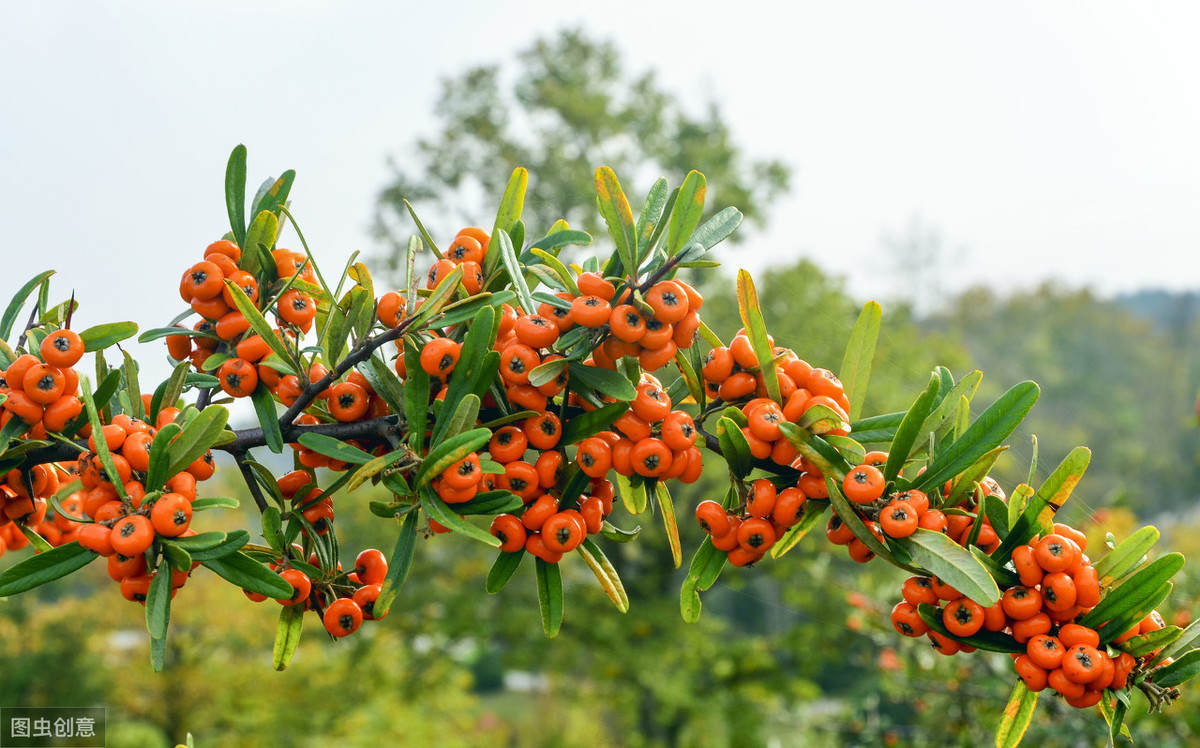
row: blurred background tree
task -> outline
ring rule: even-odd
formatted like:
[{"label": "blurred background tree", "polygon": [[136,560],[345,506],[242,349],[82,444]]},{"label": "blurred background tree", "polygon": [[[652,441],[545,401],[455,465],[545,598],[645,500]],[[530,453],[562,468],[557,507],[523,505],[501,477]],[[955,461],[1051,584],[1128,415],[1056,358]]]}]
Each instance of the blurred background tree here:
[{"label": "blurred background tree", "polygon": [[480,221],[517,166],[529,168],[531,183],[523,218],[532,235],[560,219],[594,234],[603,230],[595,206],[594,171],[600,165],[612,166],[633,201],[661,175],[677,186],[693,168],[707,175],[709,189],[706,210],[710,213],[736,205],[752,223],[765,224],[771,203],[789,187],[791,168],[777,160],[752,158],[733,138],[716,102],[707,101],[697,114],[662,86],[652,70],[634,74],[624,68],[619,51],[611,41],[593,38],[580,29],[566,29],[538,40],[520,55],[515,76],[497,64],[477,66],[444,81],[435,110],[441,129],[389,161],[393,179],[379,194],[373,231],[396,262],[412,226],[402,200],[418,205],[422,214],[462,225]]}]

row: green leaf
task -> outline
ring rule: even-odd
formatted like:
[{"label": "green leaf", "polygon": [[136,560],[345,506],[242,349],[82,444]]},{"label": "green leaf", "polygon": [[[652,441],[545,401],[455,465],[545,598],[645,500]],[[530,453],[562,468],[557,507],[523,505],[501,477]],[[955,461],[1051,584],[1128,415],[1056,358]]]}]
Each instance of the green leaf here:
[{"label": "green leaf", "polygon": [[585,365],[569,366],[569,373],[573,390],[578,383],[615,399],[628,402],[633,400],[637,394],[636,390],[631,382],[623,375],[615,371],[598,367]]},{"label": "green leaf", "polygon": [[13,297],[0,320],[0,339],[7,340],[10,336],[17,317],[29,296],[34,289],[42,285],[51,275],[55,274],[55,270],[47,270],[37,275],[25,283]]},{"label": "green leaf", "polygon": [[203,561],[222,558],[239,550],[249,542],[249,533],[243,529],[229,532],[226,539],[219,544],[206,549],[193,549],[183,542],[188,539],[180,538],[173,539],[172,543],[184,548],[192,557],[193,561]]},{"label": "green leaf", "polygon": [[1178,686],[1200,674],[1200,649],[1193,649],[1169,664],[1154,672],[1152,678],[1153,682],[1162,687],[1167,688]]},{"label": "green leaf", "polygon": [[859,417],[865,398],[882,319],[882,308],[877,302],[871,301],[864,306],[851,333],[843,359],[839,375],[851,404],[849,414],[852,421]]},{"label": "green leaf", "polygon": [[95,552],[82,547],[76,542],[72,542],[26,558],[0,574],[0,598],[16,595],[67,575],[85,566],[99,556]]},{"label": "green leaf", "polygon": [[295,592],[287,581],[258,562],[238,551],[219,557],[202,560],[204,566],[236,586],[251,592],[256,592],[276,599],[288,600]]},{"label": "green leaf", "polygon": [[276,403],[265,383],[260,382],[250,396],[259,424],[262,429],[266,445],[273,454],[283,454],[284,443]]},{"label": "green leaf", "polygon": [[176,440],[170,445],[169,452],[171,459],[166,478],[170,478],[204,455],[219,439],[226,426],[229,413],[224,407],[210,407],[201,412],[187,424]]},{"label": "green leaf", "polygon": [[995,604],[1000,598],[1000,592],[995,581],[984,566],[967,550],[942,533],[920,528],[910,537],[896,541],[897,545],[908,551],[914,563],[930,572],[946,583],[985,608]]},{"label": "green leaf", "polygon": [[931,376],[926,388],[904,415],[897,428],[888,451],[888,457],[883,470],[885,481],[890,482],[895,480],[914,450],[914,446],[922,435],[923,424],[933,407],[941,385],[940,375],[935,370]]},{"label": "green leaf", "polygon": [[648,498],[645,480],[638,476],[627,477],[619,474],[614,474],[612,481],[616,495],[630,514],[638,515],[645,511],[648,505]]},{"label": "green leaf", "polygon": [[137,334],[138,328],[137,324],[131,321],[100,324],[86,329],[79,333],[85,345],[85,351],[89,353],[101,350],[132,337]]},{"label": "green leaf", "polygon": [[1200,641],[1200,619],[1197,619],[1185,628],[1174,642],[1164,647],[1154,661],[1161,661],[1168,657],[1177,658],[1181,653],[1193,649]]},{"label": "green leaf", "polygon": [[680,568],[682,561],[682,551],[679,537],[679,533],[674,506],[669,491],[663,481],[658,481],[655,486],[656,498],[661,511],[671,553],[675,568]]},{"label": "green leaf", "polygon": [[608,167],[599,167],[595,173],[595,181],[599,211],[616,246],[616,251],[626,275],[636,278],[637,273],[636,256],[637,240],[635,234],[635,223],[629,203],[613,170]]},{"label": "green leaf", "polygon": [[453,297],[460,284],[463,274],[463,269],[460,265],[442,279],[438,283],[416,312],[412,316],[410,323],[410,329],[415,331],[419,329],[440,312]]},{"label": "green leaf", "polygon": [[296,175],[296,171],[288,169],[279,178],[273,181],[268,179],[264,182],[252,205],[252,212],[256,214],[263,210],[267,210],[278,213],[279,207],[285,204]]},{"label": "green leaf", "polygon": [[298,438],[298,442],[305,447],[325,456],[341,461],[357,465],[362,465],[372,461],[374,456],[348,443],[336,438],[316,433],[305,433]]},{"label": "green leaf", "polygon": [[[743,214],[735,208],[731,206],[722,210],[703,223],[692,235],[692,240],[689,246],[696,244],[703,246],[705,250],[709,250],[729,236],[736,230],[743,220]],[[688,257],[687,260],[694,260],[698,257]]]},{"label": "green leaf", "polygon": [[543,629],[547,637],[552,638],[558,634],[561,625],[563,614],[563,596],[561,572],[557,564],[551,564],[537,557],[535,567],[536,572],[539,607],[541,614]]},{"label": "green leaf", "polygon": [[1146,556],[1160,538],[1160,532],[1156,527],[1148,526],[1140,528],[1098,560],[1094,564],[1102,588],[1108,587],[1125,575],[1144,563]]},{"label": "green leaf", "polygon": [[485,588],[489,594],[496,594],[505,587],[519,566],[526,553],[523,548],[515,552],[500,552],[490,569],[486,579]]},{"label": "green leaf", "polygon": [[262,339],[281,360],[296,369],[300,369],[299,364],[275,331],[260,312],[255,304],[238,285],[228,280],[224,280],[225,286],[229,290],[238,311],[242,313],[255,334],[259,335]]},{"label": "green leaf", "polygon": [[494,292],[480,292],[466,299],[454,302],[445,306],[436,324],[441,327],[447,327],[474,319],[480,309],[486,307],[499,309],[505,304],[509,304],[516,299],[516,294],[510,290],[501,290]]},{"label": "green leaf", "polygon": [[629,602],[627,594],[616,570],[600,548],[591,539],[586,539],[576,548],[597,579],[606,594],[620,612],[624,613],[628,612]]},{"label": "green leaf", "polygon": [[246,164],[247,151],[244,145],[240,144],[233,149],[228,162],[225,179],[225,194],[227,209],[233,236],[239,247],[244,247],[246,232],[245,206]]},{"label": "green leaf", "polygon": [[531,295],[511,239],[506,232],[501,231],[494,235],[489,245],[489,258],[494,254],[498,256],[501,264],[508,276],[521,308],[530,313],[537,311],[538,305]]},{"label": "green leaf", "polygon": [[414,483],[420,486],[437,476],[452,465],[480,449],[487,444],[492,435],[489,429],[480,427],[450,437],[433,447],[418,470]]},{"label": "green leaf", "polygon": [[1019,643],[1010,635],[981,630],[976,634],[969,637],[956,636],[945,627],[942,609],[927,603],[923,603],[918,606],[918,613],[930,629],[954,641],[972,646],[982,650],[1006,653],[1024,653],[1028,647]]},{"label": "green leaf", "polygon": [[381,587],[380,593],[374,604],[375,617],[379,618],[386,615],[408,575],[415,553],[415,546],[417,534],[417,513],[411,510],[406,516],[389,560],[388,573]]},{"label": "green leaf", "polygon": [[269,506],[262,512],[262,536],[269,546],[277,551],[283,551],[286,544],[282,531],[282,522],[280,510],[274,506]]},{"label": "green leaf", "polygon": [[1039,693],[1030,691],[1022,680],[1018,679],[1009,701],[1004,710],[996,735],[996,748],[1015,748],[1019,745],[1032,721],[1036,709]]},{"label": "green leaf", "polygon": [[813,463],[822,473],[839,481],[843,480],[852,467],[846,460],[839,451],[819,436],[814,435],[792,423],[782,422],[780,426],[781,433],[799,452]]},{"label": "green leaf", "polygon": [[497,490],[478,493],[469,501],[455,504],[454,508],[459,514],[470,515],[491,515],[516,512],[524,506],[523,500],[518,496],[507,490]]},{"label": "green leaf", "polygon": [[808,533],[821,522],[828,504],[810,500],[805,502],[804,515],[798,522],[787,530],[783,534],[770,549],[771,558],[779,558],[796,546]]},{"label": "green leaf", "polygon": [[897,559],[890,549],[879,540],[866,526],[862,518],[843,495],[839,483],[829,476],[825,478],[830,503],[836,513],[855,536],[859,540],[864,544],[877,556],[888,563],[919,574],[919,569],[914,568]]},{"label": "green leaf", "polygon": [[[444,409],[433,429],[432,441],[437,444],[445,436],[455,434],[474,426],[481,398],[475,394],[468,395],[474,388],[478,377],[485,376],[489,381],[494,378],[494,372],[487,370],[487,355],[495,344],[498,322],[495,310],[488,306],[479,310],[471,322],[460,348],[460,356],[450,380],[444,402],[455,406],[453,419],[446,417],[450,414]],[[472,407],[475,413],[469,412]]]},{"label": "green leaf", "polygon": [[557,230],[552,229],[550,233],[530,246],[528,251],[539,250],[553,250],[569,245],[586,246],[591,244],[593,240],[591,235],[583,231],[565,229]]},{"label": "green leaf", "polygon": [[[1111,622],[1126,613],[1139,610],[1144,607],[1147,600],[1152,599],[1158,589],[1183,567],[1184,559],[1182,554],[1177,552],[1167,554],[1147,565],[1120,585],[1109,591],[1095,608],[1078,621],[1083,625],[1093,628],[1107,621]],[[1125,629],[1113,632],[1109,639],[1119,636]],[[1102,642],[1107,640],[1102,635]]]},{"label": "green leaf", "polygon": [[572,275],[565,265],[555,256],[541,249],[535,248],[531,248],[531,253],[542,261],[542,263],[551,269],[556,277],[562,282],[567,291],[572,295],[576,297],[582,295]]},{"label": "green leaf", "polygon": [[273,650],[273,666],[276,671],[283,671],[288,667],[297,649],[303,629],[304,611],[304,605],[281,606]]},{"label": "green leaf", "polygon": [[687,576],[682,584],[680,600],[682,617],[686,622],[694,623],[700,619],[701,603],[698,592],[709,588],[716,580],[728,557],[727,553],[721,551],[712,546],[711,538],[706,537],[693,556]]},{"label": "green leaf", "polygon": [[499,547],[501,541],[490,533],[463,519],[426,485],[420,492],[422,508],[428,516],[448,528],[493,547]]},{"label": "green leaf", "polygon": [[521,218],[525,194],[528,183],[528,171],[523,167],[517,167],[513,172],[503,194],[494,224],[489,245],[489,251],[486,256],[483,270],[485,277],[491,277],[496,267],[498,259],[491,250],[495,245],[497,233],[510,231]]},{"label": "green leaf", "polygon": [[1063,460],[1029,500],[1011,531],[995,554],[1004,562],[1010,558],[1013,549],[1026,542],[1051,522],[1055,513],[1068,499],[1089,465],[1091,453],[1086,447],[1076,447]]},{"label": "green leaf", "polygon": [[1117,697],[1115,707],[1110,706],[1109,699],[1103,697],[1097,706],[1109,726],[1109,735],[1112,746],[1116,746],[1117,737],[1124,735],[1132,743],[1132,738],[1127,727],[1123,722],[1128,709],[1127,701]]},{"label": "green leaf", "polygon": [[1170,625],[1163,628],[1152,631],[1142,635],[1134,636],[1122,644],[1114,646],[1136,657],[1140,658],[1177,641],[1183,633],[1183,629],[1177,626]]},{"label": "green leaf", "polygon": [[159,541],[165,545],[179,548],[190,553],[212,550],[225,543],[230,536],[224,532],[216,531],[210,531],[195,535],[171,538],[160,538]]},{"label": "green leaf", "polygon": [[706,180],[703,174],[693,170],[687,174],[680,188],[668,224],[668,238],[666,247],[668,257],[674,257],[690,240],[703,215],[706,193]]},{"label": "green leaf", "polygon": [[[640,212],[635,227],[635,235],[637,239],[637,253],[639,258],[646,258],[655,245],[657,236],[661,236],[662,230],[661,224],[668,201],[668,184],[666,178],[660,177],[651,188]],[[671,200],[672,211],[676,201]]]},{"label": "green leaf", "polygon": [[193,560],[190,554],[185,550],[175,545],[162,542],[162,555],[172,569],[186,573],[191,571]]},{"label": "green leaf", "polygon": [[737,274],[737,293],[739,314],[759,363],[760,374],[765,385],[769,397],[777,402],[783,402],[774,355],[760,309],[757,292],[751,275],[743,269]]},{"label": "green leaf", "polygon": [[727,416],[722,416],[717,423],[716,429],[719,445],[731,472],[738,478],[745,478],[752,468],[750,447],[745,435],[733,420]]},{"label": "green leaf", "polygon": [[629,409],[629,405],[626,401],[607,404],[596,409],[571,418],[563,427],[562,444],[575,444],[610,428],[615,420],[625,413]]},{"label": "green leaf", "polygon": [[1002,443],[1021,422],[1037,400],[1040,390],[1037,384],[1031,381],[1025,381],[1014,386],[992,404],[967,430],[963,435],[948,446],[930,465],[926,472],[915,478],[908,487],[923,490],[925,486],[938,486],[964,470],[989,451]]},{"label": "green leaf", "polygon": [[416,452],[423,452],[430,392],[430,375],[420,366],[420,343],[413,335],[404,339],[403,353],[408,376],[404,385],[404,408],[410,445]]},{"label": "green leaf", "polygon": [[264,251],[269,252],[275,244],[279,229],[279,219],[273,211],[262,210],[252,220],[245,237],[246,245],[244,249],[255,253]]},{"label": "green leaf", "polygon": [[601,535],[608,540],[619,543],[626,543],[631,541],[639,535],[641,530],[640,526],[636,527],[632,530],[627,531],[612,524],[606,520],[602,526]]},{"label": "green leaf", "polygon": [[170,607],[172,571],[168,562],[164,558],[160,563],[157,571],[150,584],[145,603],[147,627],[151,637],[155,639],[165,638],[170,618]]},{"label": "green leaf", "polygon": [[[99,438],[95,439],[96,455],[100,460],[107,478],[122,499],[126,498],[126,493],[117,471],[105,439]],[[91,390],[90,382],[85,378],[81,380],[81,395],[84,402],[85,412],[94,434],[103,434],[101,417]]]}]

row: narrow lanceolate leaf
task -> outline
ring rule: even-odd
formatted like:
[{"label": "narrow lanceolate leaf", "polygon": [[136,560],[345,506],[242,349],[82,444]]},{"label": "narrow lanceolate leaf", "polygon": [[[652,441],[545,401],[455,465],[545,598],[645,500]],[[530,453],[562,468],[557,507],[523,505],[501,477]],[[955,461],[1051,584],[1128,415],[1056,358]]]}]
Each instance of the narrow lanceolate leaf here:
[{"label": "narrow lanceolate leaf", "polygon": [[99,556],[95,552],[82,547],[75,541],[29,557],[0,573],[0,598],[16,595],[67,575],[85,566]]},{"label": "narrow lanceolate leaf", "polygon": [[585,539],[581,545],[577,547],[579,553],[593,572],[604,591],[620,612],[624,613],[628,612],[629,606],[628,597],[618,574],[599,546],[589,539]]},{"label": "narrow lanceolate leaf", "polygon": [[783,401],[773,352],[762,316],[757,293],[752,277],[746,270],[740,269],[737,276],[737,292],[739,313],[759,363],[760,373],[769,396],[778,403]]},{"label": "narrow lanceolate leaf", "polygon": [[[105,439],[95,439],[95,453],[100,460],[108,479],[122,499],[126,498],[126,493],[113,462],[111,453],[107,446]],[[86,378],[81,381],[81,395],[83,400],[88,421],[94,434],[102,434],[101,419],[97,404],[93,397],[90,383]]]},{"label": "narrow lanceolate leaf", "polygon": [[485,364],[485,358],[495,343],[496,313],[492,307],[484,307],[477,312],[470,325],[460,348],[460,355],[444,399],[445,407],[453,406],[455,418],[450,418],[451,413],[444,408],[433,430],[432,443],[438,443],[444,436],[458,433],[474,426],[480,398],[472,394],[475,401],[474,413],[468,413],[471,406],[466,395],[471,393],[476,380]]},{"label": "narrow lanceolate leaf", "polygon": [[730,470],[736,477],[743,478],[750,473],[752,466],[749,443],[744,434],[734,421],[725,415],[718,420],[716,431],[720,447]]},{"label": "narrow lanceolate leaf", "polygon": [[370,454],[348,443],[336,438],[316,433],[304,433],[296,440],[302,445],[320,454],[340,461],[362,466],[375,458]]},{"label": "narrow lanceolate leaf", "polygon": [[896,542],[908,551],[914,563],[940,578],[944,582],[984,607],[990,607],[1000,599],[1000,592],[996,583],[987,570],[971,553],[942,533],[922,528],[908,538]]},{"label": "narrow lanceolate leaf", "polygon": [[610,428],[613,422],[627,411],[629,407],[627,401],[607,404],[592,411],[586,412],[573,418],[564,425],[561,444],[575,444]]},{"label": "narrow lanceolate leaf", "polygon": [[[518,167],[513,172],[503,194],[494,224],[491,236],[494,242],[498,232],[510,232],[522,216],[524,199],[528,183],[528,171],[523,167]],[[485,277],[490,277],[496,266],[497,259],[490,250],[485,259],[484,272]]]},{"label": "narrow lanceolate leaf", "polygon": [[1032,721],[1036,709],[1039,693],[1030,691],[1022,681],[1018,679],[1009,701],[1004,710],[996,735],[996,748],[1015,748],[1019,745]]},{"label": "narrow lanceolate leaf", "polygon": [[1135,569],[1143,563],[1147,554],[1160,539],[1160,533],[1156,527],[1148,526],[1139,529],[1094,563],[1094,567],[1099,577],[1102,588],[1110,586],[1122,577]]},{"label": "narrow lanceolate leaf", "polygon": [[652,249],[654,237],[661,234],[660,226],[662,222],[669,192],[668,184],[665,178],[660,177],[651,188],[640,212],[635,227],[635,233],[637,240],[637,250],[639,258],[646,258]]},{"label": "narrow lanceolate leaf", "polygon": [[280,206],[285,204],[296,175],[295,170],[288,169],[278,179],[272,180],[268,179],[264,182],[252,205],[252,211],[256,214],[263,210],[267,210],[278,213]]},{"label": "narrow lanceolate leaf", "polygon": [[537,248],[533,248],[529,251],[543,262],[563,284],[567,291],[574,296],[580,296],[581,294],[573,276],[564,264],[555,256],[544,250]]},{"label": "narrow lanceolate leaf", "polygon": [[682,561],[682,553],[674,505],[665,483],[661,481],[656,484],[656,496],[662,515],[675,568],[680,568]]},{"label": "narrow lanceolate leaf", "polygon": [[688,574],[681,587],[681,614],[686,622],[693,623],[699,619],[701,604],[699,592],[708,589],[718,577],[727,559],[727,553],[720,551],[713,546],[710,538],[706,537],[692,558]]},{"label": "narrow lanceolate leaf", "polygon": [[237,551],[249,542],[249,533],[244,530],[237,530],[229,533],[225,539],[215,546],[203,549],[193,549],[180,542],[184,538],[177,538],[171,542],[181,545],[191,556],[193,561],[203,561],[215,558],[221,558]]},{"label": "narrow lanceolate leaf", "polygon": [[413,316],[410,329],[417,330],[441,311],[452,299],[461,282],[464,268],[460,265],[442,279],[438,283]]},{"label": "narrow lanceolate leaf", "polygon": [[292,596],[294,591],[290,584],[278,575],[239,551],[217,558],[212,558],[202,561],[203,565],[231,583],[243,589],[266,595],[273,598],[286,600]]},{"label": "narrow lanceolate leaf", "polygon": [[406,516],[389,560],[388,573],[383,583],[373,609],[377,618],[386,614],[406,579],[414,556],[417,533],[417,513],[411,510]]},{"label": "narrow lanceolate leaf", "polygon": [[419,485],[439,475],[447,468],[483,447],[491,437],[491,430],[481,427],[450,437],[433,447],[417,472],[415,482]]},{"label": "narrow lanceolate leaf", "polygon": [[14,325],[18,316],[28,297],[34,289],[40,287],[56,270],[44,271],[28,281],[21,287],[11,300],[0,319],[0,339],[7,340],[11,334]]},{"label": "narrow lanceolate leaf", "polygon": [[147,626],[151,638],[165,638],[169,624],[172,572],[169,564],[164,558],[160,563],[157,571],[150,584],[145,603]]},{"label": "narrow lanceolate leaf", "polygon": [[418,232],[433,254],[437,255],[441,255],[441,253],[432,237],[423,224],[417,215],[415,210],[408,200],[403,200],[404,204],[413,220],[418,230]]},{"label": "narrow lanceolate leaf", "polygon": [[898,412],[863,418],[852,422],[851,428],[854,438],[862,444],[888,443],[892,442],[904,417],[907,412]]},{"label": "narrow lanceolate leaf", "polygon": [[274,645],[273,654],[273,666],[276,671],[283,671],[288,667],[294,655],[299,643],[303,629],[304,605],[281,606]]},{"label": "narrow lanceolate leaf", "polygon": [[486,591],[490,594],[496,594],[505,587],[526,555],[524,548],[512,553],[501,552],[498,556],[489,570],[485,584]]},{"label": "narrow lanceolate leaf", "polygon": [[1164,584],[1182,568],[1184,561],[1182,554],[1177,552],[1167,554],[1147,565],[1120,585],[1109,592],[1096,607],[1080,620],[1081,624],[1092,627],[1114,619],[1130,611],[1136,611],[1146,606],[1146,602],[1160,586]]},{"label": "narrow lanceolate leaf", "polygon": [[667,253],[669,257],[675,256],[688,242],[702,217],[706,194],[706,179],[699,171],[691,171],[685,178],[680,188],[668,225]]},{"label": "narrow lanceolate leaf", "polygon": [[232,233],[239,247],[244,247],[246,231],[245,208],[246,162],[247,151],[244,145],[240,144],[232,152],[228,161],[225,179],[225,194],[228,214]]},{"label": "narrow lanceolate leaf", "polygon": [[1006,560],[1010,557],[1013,549],[1024,543],[1052,522],[1055,513],[1068,499],[1089,465],[1091,453],[1086,447],[1076,447],[1063,460],[1035,493],[1027,502],[1024,510],[997,552],[999,558]]},{"label": "narrow lanceolate leaf", "polygon": [[557,564],[548,563],[540,558],[536,558],[536,574],[539,604],[544,632],[547,637],[552,638],[558,634],[561,625],[563,614],[563,594],[561,572]]},{"label": "narrow lanceolate leaf", "polygon": [[420,340],[415,336],[409,336],[404,339],[403,354],[408,375],[404,387],[404,411],[408,429],[410,445],[417,452],[424,452],[424,441],[426,430],[428,406],[430,393],[430,376],[420,365]]},{"label": "narrow lanceolate leaf", "polygon": [[969,404],[982,380],[982,372],[975,370],[965,376],[956,383],[952,383],[949,373],[941,366],[936,369],[942,385],[934,409],[929,415],[919,431],[922,433],[936,432],[940,438],[945,435],[954,423],[954,417],[964,398]]},{"label": "narrow lanceolate leaf", "polygon": [[792,423],[784,422],[779,424],[781,433],[802,455],[808,459],[825,475],[841,481],[852,468],[840,452],[821,437],[814,435]]},{"label": "narrow lanceolate leaf", "polygon": [[930,629],[954,641],[987,651],[992,651],[1006,653],[1024,653],[1028,647],[1020,644],[1010,635],[982,630],[969,637],[958,636],[950,632],[944,622],[942,608],[922,602],[918,607],[918,613]]},{"label": "narrow lanceolate leaf", "polygon": [[238,285],[226,279],[225,284],[230,293],[235,305],[249,323],[254,333],[260,336],[263,340],[280,359],[296,369],[300,368],[296,360],[275,331],[263,316],[255,304]]},{"label": "narrow lanceolate leaf", "polygon": [[593,389],[604,395],[626,402],[631,401],[636,397],[637,393],[634,387],[626,377],[615,371],[593,366],[577,365],[569,367],[569,373],[573,384],[578,383],[585,387]]},{"label": "narrow lanceolate leaf", "polygon": [[1135,636],[1123,643],[1115,646],[1135,657],[1142,657],[1173,643],[1179,639],[1184,630],[1177,626],[1169,625],[1163,628],[1155,630],[1142,635]]},{"label": "narrow lanceolate leaf", "polygon": [[596,170],[595,180],[599,210],[616,245],[616,249],[625,271],[630,276],[636,278],[637,269],[635,260],[636,242],[634,218],[628,201],[613,170],[608,167],[601,167]]},{"label": "narrow lanceolate leaf", "polygon": [[282,454],[284,444],[276,404],[266,383],[260,381],[251,395],[251,399],[268,448],[275,454]]},{"label": "narrow lanceolate leaf", "polygon": [[1097,707],[1108,723],[1110,744],[1116,746],[1118,737],[1125,736],[1132,743],[1132,737],[1129,732],[1128,726],[1123,723],[1128,709],[1127,701],[1118,697],[1113,706],[1107,698],[1102,698]]},{"label": "narrow lanceolate leaf", "polygon": [[967,468],[986,453],[1002,443],[1021,422],[1035,403],[1040,393],[1038,385],[1031,381],[1024,381],[1014,386],[998,399],[957,439],[944,450],[930,465],[926,472],[916,478],[908,487],[923,490],[925,486],[938,486]]},{"label": "narrow lanceolate leaf", "polygon": [[857,538],[876,555],[891,564],[914,573],[920,573],[920,569],[908,565],[898,560],[890,550],[866,526],[860,515],[854,509],[842,493],[841,488],[832,478],[827,476],[825,480],[830,503],[836,513]]},{"label": "narrow lanceolate leaf", "polygon": [[487,531],[463,519],[427,486],[420,491],[422,508],[428,516],[451,530],[462,534],[493,547],[499,547],[501,541]]},{"label": "narrow lanceolate leaf", "polygon": [[934,405],[941,384],[940,375],[934,370],[925,390],[918,397],[903,416],[897,428],[888,451],[888,457],[883,470],[885,481],[894,481],[924,434],[923,425]]},{"label": "narrow lanceolate leaf", "polygon": [[1200,646],[1200,619],[1197,619],[1184,629],[1175,641],[1162,649],[1155,661],[1161,661],[1168,657],[1177,658],[1183,653]]},{"label": "narrow lanceolate leaf", "polygon": [[840,369],[838,373],[851,404],[849,415],[852,421],[859,418],[865,398],[882,319],[882,308],[877,302],[871,301],[864,306],[851,333]]},{"label": "narrow lanceolate leaf", "polygon": [[829,505],[823,502],[807,501],[804,508],[804,516],[781,536],[772,547],[770,553],[773,558],[778,558],[785,554],[797,545],[807,534],[813,528],[817,526],[823,518],[825,510]]},{"label": "narrow lanceolate leaf", "polygon": [[538,305],[531,294],[511,239],[506,232],[501,231],[493,236],[489,245],[489,258],[494,254],[498,255],[501,263],[510,280],[513,289],[516,293],[518,301],[522,309],[529,313],[536,312]]},{"label": "narrow lanceolate leaf", "polygon": [[1200,674],[1200,650],[1194,649],[1179,657],[1174,663],[1165,666],[1154,674],[1153,681],[1158,685],[1165,688],[1178,686]]},{"label": "narrow lanceolate leaf", "polygon": [[[705,251],[709,250],[729,236],[736,230],[743,220],[743,214],[735,208],[730,206],[713,215],[693,232],[691,245],[698,244],[703,247]],[[696,259],[694,256],[687,259]]]},{"label": "narrow lanceolate leaf", "polygon": [[85,345],[85,351],[89,353],[104,349],[130,338],[137,334],[138,328],[137,324],[131,321],[100,324],[83,330],[79,334]]},{"label": "narrow lanceolate leaf", "polygon": [[615,492],[628,512],[635,515],[640,514],[646,510],[648,505],[648,497],[645,481],[639,477],[627,477],[617,473],[612,480]]},{"label": "narrow lanceolate leaf", "polygon": [[226,426],[229,412],[223,407],[205,408],[190,421],[169,449],[171,459],[167,474],[168,479],[173,476],[204,455],[219,439]]}]

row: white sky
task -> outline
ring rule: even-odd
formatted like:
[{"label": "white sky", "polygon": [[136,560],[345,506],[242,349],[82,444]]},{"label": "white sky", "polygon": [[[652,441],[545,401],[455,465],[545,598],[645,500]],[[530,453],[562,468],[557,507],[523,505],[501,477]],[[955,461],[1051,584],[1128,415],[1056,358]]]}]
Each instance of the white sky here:
[{"label": "white sky", "polygon": [[[145,329],[163,324],[183,308],[175,291],[178,277],[227,226],[222,189],[227,153],[240,141],[248,146],[252,190],[263,177],[296,168],[293,208],[321,264],[335,273],[351,251],[373,249],[367,234],[375,195],[387,178],[385,159],[432,130],[431,112],[439,79],[478,63],[512,59],[536,37],[575,23],[617,42],[631,71],[656,68],[664,85],[693,105],[716,97],[738,143],[754,156],[781,158],[795,169],[793,194],[776,205],[771,230],[723,261],[762,272],[765,261],[789,261],[803,253],[846,280],[859,298],[895,296],[899,282],[881,237],[904,235],[914,216],[940,233],[950,256],[939,282],[949,292],[982,281],[1007,290],[1053,277],[1108,293],[1144,287],[1196,288],[1200,239],[1200,46],[1195,42],[1200,6],[1193,3],[875,2],[705,2],[395,2],[8,2],[0,26],[0,212],[3,304],[24,280],[47,268],[59,270],[53,290],[63,299],[73,288],[82,302],[79,326],[131,318]],[[166,360],[160,342],[142,356]]]}]

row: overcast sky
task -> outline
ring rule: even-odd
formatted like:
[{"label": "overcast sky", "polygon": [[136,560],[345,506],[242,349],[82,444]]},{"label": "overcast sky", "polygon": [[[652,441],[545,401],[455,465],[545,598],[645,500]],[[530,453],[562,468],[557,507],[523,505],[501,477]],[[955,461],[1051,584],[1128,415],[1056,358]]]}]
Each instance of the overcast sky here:
[{"label": "overcast sky", "polygon": [[1194,3],[896,2],[739,2],[451,2],[40,2],[7,0],[0,26],[0,226],[4,227],[1,303],[27,278],[44,269],[57,268],[56,294],[78,293],[83,325],[130,318],[147,328],[163,324],[182,308],[175,290],[179,276],[227,226],[222,189],[226,158],[238,142],[248,146],[251,183],[294,167],[293,208],[321,264],[338,269],[352,250],[372,251],[368,230],[375,195],[387,178],[386,156],[401,158],[417,137],[433,131],[431,112],[439,80],[480,62],[510,61],[536,37],[573,24],[617,42],[631,71],[657,70],[664,85],[691,105],[718,100],[737,140],[752,156],[780,158],[794,168],[794,192],[776,205],[770,230],[721,260],[762,272],[765,263],[807,256],[841,276],[859,299],[894,297],[902,280],[884,249],[886,236],[904,236],[915,219],[940,234],[946,257],[938,283],[949,292],[982,282],[1006,291],[1054,278],[1106,294],[1146,287],[1195,288],[1200,267],[1200,44],[1196,43],[1200,6]]}]

